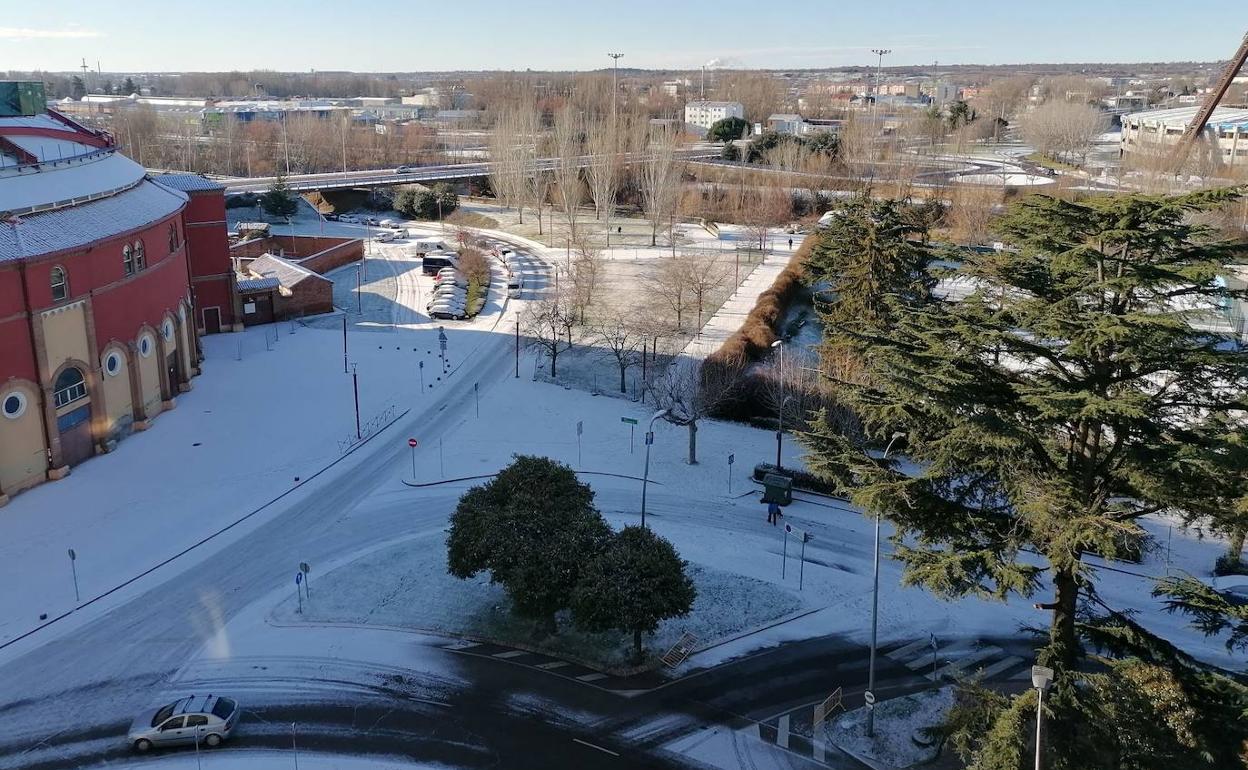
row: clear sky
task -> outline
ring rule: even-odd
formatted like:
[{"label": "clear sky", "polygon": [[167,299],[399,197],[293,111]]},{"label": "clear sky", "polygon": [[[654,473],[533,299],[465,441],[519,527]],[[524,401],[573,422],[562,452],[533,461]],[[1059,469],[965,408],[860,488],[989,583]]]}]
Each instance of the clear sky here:
[{"label": "clear sky", "polygon": [[61,0],[44,4],[0,0],[0,50],[0,69],[72,70],[85,58],[107,71],[214,71],[234,69],[396,71],[471,69],[597,69],[610,64],[606,51],[624,52],[623,67],[694,69],[714,59],[733,67],[770,68],[827,67],[874,63],[869,48],[892,48],[885,64],[1220,60],[1231,56],[1248,24],[1243,0],[993,0],[877,0],[868,3],[831,0],[607,0],[410,0],[403,2],[332,0]]}]

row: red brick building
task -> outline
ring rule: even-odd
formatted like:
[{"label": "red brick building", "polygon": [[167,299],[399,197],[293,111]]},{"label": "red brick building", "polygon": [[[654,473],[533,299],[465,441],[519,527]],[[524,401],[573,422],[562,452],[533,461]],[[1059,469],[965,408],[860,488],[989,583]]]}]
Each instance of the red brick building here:
[{"label": "red brick building", "polygon": [[203,324],[197,294],[222,309],[221,325],[238,324],[229,293],[233,281],[224,225],[223,190],[197,177],[178,175],[154,179],[140,166],[118,152],[112,138],[49,110],[34,114],[0,117],[0,504],[18,490],[67,474],[70,467],[112,447],[132,431],[147,429],[158,414],[175,406],[177,395],[188,390],[202,360],[196,327]]}]

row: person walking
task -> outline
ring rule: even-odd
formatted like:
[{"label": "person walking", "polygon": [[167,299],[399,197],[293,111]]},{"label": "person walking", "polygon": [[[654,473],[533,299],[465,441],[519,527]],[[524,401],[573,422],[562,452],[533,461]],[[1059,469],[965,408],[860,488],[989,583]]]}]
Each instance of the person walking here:
[{"label": "person walking", "polygon": [[789,237],[788,242],[788,246],[791,251],[793,247],[793,239]]},{"label": "person walking", "polygon": [[779,504],[775,502],[771,502],[768,506],[768,516],[767,520],[769,524],[776,525],[778,522],[778,518],[780,514],[780,508]]}]

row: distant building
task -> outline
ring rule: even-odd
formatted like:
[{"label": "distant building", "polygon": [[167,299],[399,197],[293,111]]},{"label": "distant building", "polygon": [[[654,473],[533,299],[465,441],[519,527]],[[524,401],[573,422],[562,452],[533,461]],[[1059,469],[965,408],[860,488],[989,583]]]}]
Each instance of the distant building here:
[{"label": "distant building", "polygon": [[[1165,157],[1176,147],[1199,108],[1195,106],[1131,113],[1122,116],[1121,148],[1124,153],[1129,153]],[[1198,149],[1203,145],[1214,160],[1224,165],[1242,167],[1248,164],[1248,109],[1218,107],[1197,140]]]},{"label": "distant building", "polygon": [[780,134],[801,135],[807,132],[806,123],[800,114],[782,114],[772,114],[767,120],[766,125],[766,129]]},{"label": "distant building", "polygon": [[685,106],[685,122],[706,129],[711,128],[717,121],[728,118],[744,118],[744,106],[738,102],[696,100],[688,102]]}]

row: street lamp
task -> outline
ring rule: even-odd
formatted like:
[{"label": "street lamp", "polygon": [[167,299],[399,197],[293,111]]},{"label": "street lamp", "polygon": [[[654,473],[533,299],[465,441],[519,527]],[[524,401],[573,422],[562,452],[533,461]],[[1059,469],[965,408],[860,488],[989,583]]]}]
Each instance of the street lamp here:
[{"label": "street lamp", "polygon": [[[877,48],[870,51],[878,56],[877,66],[877,71],[875,81],[875,94],[872,105],[872,135],[871,140],[873,149],[875,148],[877,139],[876,134],[877,126],[878,104],[878,98],[880,94],[880,83],[882,75],[882,60],[883,56],[891,53],[891,49]],[[875,158],[874,151],[871,159]]]},{"label": "street lamp", "polygon": [[778,339],[772,343],[770,347],[779,349],[779,367],[780,395],[777,408],[778,426],[776,434],[777,447],[776,464],[777,473],[781,470],[782,452],[783,410],[786,399],[785,395],[783,339]]},{"label": "street lamp", "polygon": [[[874,694],[875,684],[875,664],[877,645],[879,582],[880,541],[880,514],[877,507],[875,518],[874,555],[873,564],[873,595],[871,641],[870,647],[868,691]],[[868,710],[866,732],[868,737],[874,737],[874,706],[870,705]],[[906,437],[905,432],[894,432],[884,452],[882,459],[886,461],[893,444],[897,439]]]},{"label": "street lamp", "polygon": [[1053,669],[1042,666],[1032,666],[1032,679],[1033,685],[1038,691],[1035,751],[1035,770],[1041,770],[1041,735],[1043,695],[1053,680],[1054,674]]},{"label": "street lamp", "polygon": [[646,452],[643,479],[643,485],[641,503],[641,525],[645,528],[646,499],[646,495],[648,483],[648,474],[650,454],[650,448],[653,442],[654,436],[653,430],[655,421],[668,415],[670,409],[665,409],[655,413],[650,420],[645,437]]}]

